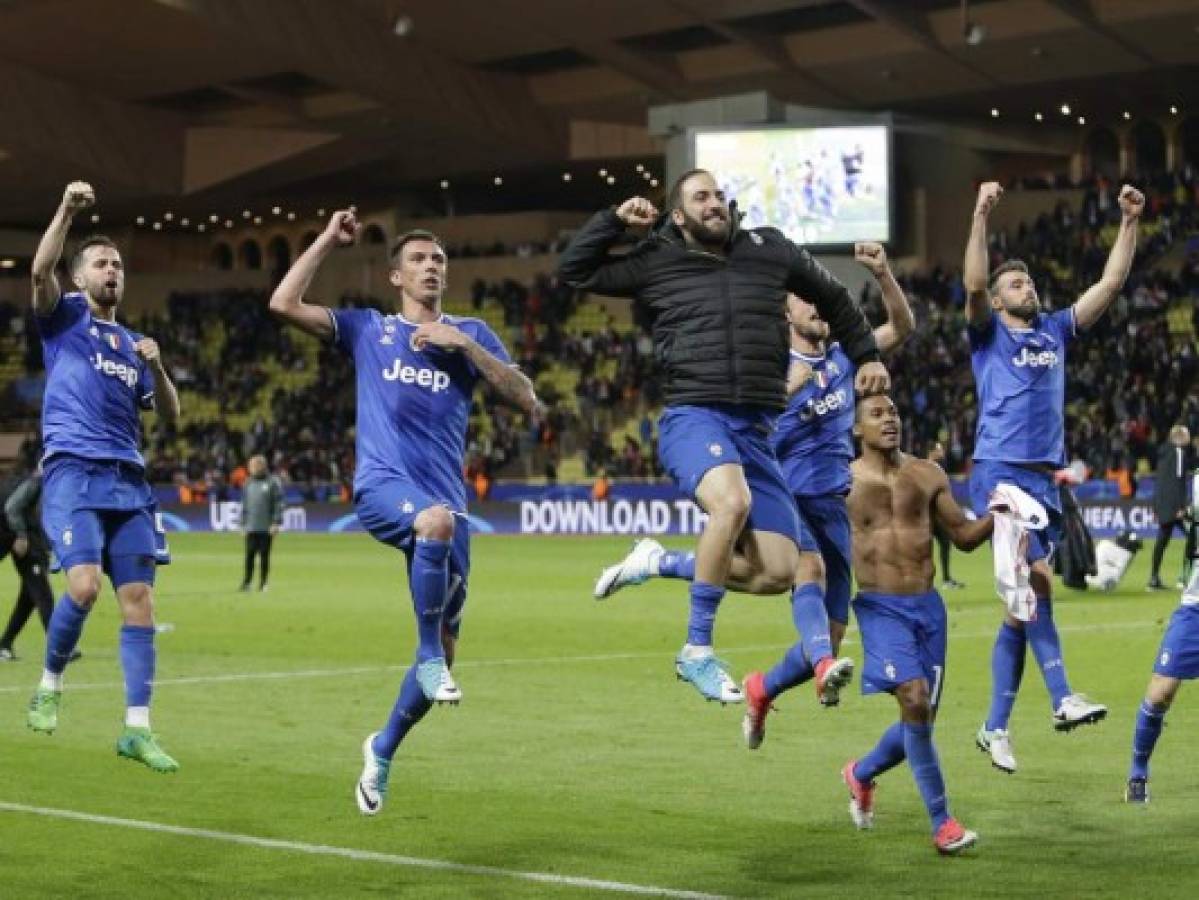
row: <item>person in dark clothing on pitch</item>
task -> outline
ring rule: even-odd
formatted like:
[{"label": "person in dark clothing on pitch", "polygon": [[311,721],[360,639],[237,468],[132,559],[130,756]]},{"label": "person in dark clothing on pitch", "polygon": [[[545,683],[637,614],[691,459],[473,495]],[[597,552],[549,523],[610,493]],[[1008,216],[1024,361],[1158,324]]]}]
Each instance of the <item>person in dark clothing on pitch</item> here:
[{"label": "person in dark clothing on pitch", "polygon": [[283,488],[279,479],[268,472],[265,456],[257,455],[248,460],[249,477],[243,487],[241,523],[245,538],[245,564],[243,581],[240,587],[240,591],[250,591],[253,576],[255,556],[260,560],[259,591],[267,591],[268,585],[271,550],[274,536],[281,530],[283,507]]},{"label": "person in dark clothing on pitch", "polygon": [[0,490],[0,502],[3,506],[3,515],[0,519],[0,560],[10,553],[20,580],[20,591],[6,627],[0,638],[0,661],[15,661],[14,642],[35,609],[38,613],[44,628],[48,626],[54,599],[48,576],[51,549],[40,524],[40,502],[42,482],[39,470],[24,477],[16,476],[8,480]]},{"label": "person in dark clothing on pitch", "polygon": [[[1186,519],[1189,504],[1188,499],[1189,480],[1194,463],[1190,449],[1190,434],[1186,427],[1179,425],[1171,429],[1168,442],[1160,448],[1157,464],[1154,491],[1154,508],[1158,523],[1158,532],[1153,552],[1150,578],[1147,586],[1149,590],[1164,589],[1160,576],[1160,569],[1166,548],[1175,530],[1180,530],[1184,536],[1188,535]],[[1188,547],[1186,553],[1188,557],[1194,553],[1194,547]]]}]

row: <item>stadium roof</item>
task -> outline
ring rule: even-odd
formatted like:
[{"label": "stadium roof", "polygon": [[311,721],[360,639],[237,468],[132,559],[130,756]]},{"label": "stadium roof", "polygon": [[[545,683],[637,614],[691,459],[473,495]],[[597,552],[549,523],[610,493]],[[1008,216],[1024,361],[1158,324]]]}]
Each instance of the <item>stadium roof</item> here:
[{"label": "stadium roof", "polygon": [[197,204],[317,192],[337,178],[339,189],[389,190],[461,175],[544,168],[620,146],[653,151],[643,127],[649,105],[760,90],[796,104],[984,119],[993,107],[1024,124],[1041,105],[1049,112],[1065,101],[1093,122],[1116,122],[1124,108],[1199,107],[1199,2],[1187,0],[971,0],[964,23],[958,0],[439,0],[422,4],[402,0],[0,0],[0,222],[41,221],[60,185],[77,176],[103,183],[109,203],[173,201]]}]

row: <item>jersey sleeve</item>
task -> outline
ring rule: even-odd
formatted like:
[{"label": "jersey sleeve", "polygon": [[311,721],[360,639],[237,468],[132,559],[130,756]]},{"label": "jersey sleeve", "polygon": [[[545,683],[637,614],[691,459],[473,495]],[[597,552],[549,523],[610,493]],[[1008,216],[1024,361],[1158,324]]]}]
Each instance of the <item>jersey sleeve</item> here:
[{"label": "jersey sleeve", "polygon": [[58,336],[82,319],[87,311],[87,301],[81,293],[71,292],[62,295],[51,311],[45,316],[40,315],[36,316],[36,324],[41,335],[45,340]]},{"label": "jersey sleeve", "polygon": [[352,355],[359,336],[370,315],[370,310],[351,308],[344,309],[330,309],[329,312],[334,331],[333,343],[348,354]]},{"label": "jersey sleeve", "polygon": [[997,315],[992,311],[985,322],[980,325],[967,324],[967,333],[971,349],[976,350],[984,348],[993,342],[997,331]]},{"label": "jersey sleeve", "polygon": [[1077,337],[1079,331],[1074,307],[1072,306],[1053,312],[1047,316],[1051,331],[1063,344],[1069,343]]},{"label": "jersey sleeve", "polygon": [[475,339],[482,347],[506,365],[514,365],[512,358],[501,340],[490,328],[486,323],[480,321],[478,324]]},{"label": "jersey sleeve", "polygon": [[141,359],[138,366],[138,381],[136,385],[137,399],[140,408],[144,410],[153,410],[155,406],[155,396],[156,388],[154,379],[148,363]]}]

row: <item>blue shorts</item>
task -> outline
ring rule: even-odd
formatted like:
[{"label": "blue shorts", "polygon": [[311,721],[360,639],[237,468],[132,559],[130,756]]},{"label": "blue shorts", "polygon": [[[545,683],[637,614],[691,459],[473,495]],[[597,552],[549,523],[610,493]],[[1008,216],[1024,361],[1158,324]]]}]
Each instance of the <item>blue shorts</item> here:
[{"label": "blue shorts", "polygon": [[853,608],[860,632],[865,659],[861,681],[863,694],[891,692],[905,682],[922,678],[928,682],[932,706],[937,707],[943,686],[947,647],[947,620],[945,606],[939,594],[934,590],[920,595],[902,595],[862,592],[853,599]]},{"label": "blue shorts", "polygon": [[112,461],[91,461],[68,455],[57,455],[44,465],[42,512],[43,527],[52,544],[57,568],[68,570],[80,564],[100,565],[115,587],[134,582],[154,584],[156,565],[170,561],[166,551],[165,536],[157,526],[157,504],[140,468]]},{"label": "blue shorts", "polygon": [[[833,494],[817,496],[795,496],[802,531],[811,534],[822,558],[826,574],[825,606],[830,620],[844,624],[848,623],[852,585],[851,562],[851,532],[845,496]],[[801,543],[801,550],[810,549]]]},{"label": "blue shorts", "polygon": [[[410,578],[415,542],[414,524],[417,516],[425,509],[446,504],[433,498],[411,482],[400,479],[387,479],[359,489],[355,495],[355,511],[363,527],[379,541],[402,551],[405,555]],[[466,597],[470,565],[470,531],[466,517],[456,513],[454,533],[449,558],[449,587],[443,621],[445,628],[456,638],[459,634]]]},{"label": "blue shorts", "polygon": [[1060,489],[1050,474],[1021,466],[990,460],[981,460],[974,463],[970,478],[970,494],[971,504],[976,515],[981,516],[986,514],[991,493],[1000,482],[1008,482],[1023,490],[1043,505],[1049,517],[1049,525],[1038,531],[1030,530],[1027,559],[1030,563],[1045,559],[1050,559],[1062,536],[1062,509]]},{"label": "blue shorts", "polygon": [[794,541],[801,549],[817,549],[814,540],[802,533],[794,501],[770,443],[775,419],[765,411],[732,407],[679,406],[666,409],[659,422],[659,455],[661,463],[681,489],[693,498],[703,476],[712,468],[726,464],[741,465],[751,496],[751,504],[747,525],[750,530],[780,533]]},{"label": "blue shorts", "polygon": [[1154,667],[1154,673],[1162,676],[1186,680],[1199,678],[1199,605],[1182,605],[1174,612],[1160,645]]}]

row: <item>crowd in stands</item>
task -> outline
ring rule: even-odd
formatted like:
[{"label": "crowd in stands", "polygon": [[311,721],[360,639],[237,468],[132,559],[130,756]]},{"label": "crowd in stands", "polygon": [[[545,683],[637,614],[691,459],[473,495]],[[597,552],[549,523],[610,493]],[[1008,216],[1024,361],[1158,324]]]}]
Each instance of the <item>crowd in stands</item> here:
[{"label": "crowd in stands", "polygon": [[[263,452],[274,470],[311,499],[348,499],[354,464],[354,376],[349,358],[329,345],[314,349],[271,320],[263,291],[219,291],[171,295],[163,311],[129,323],[158,339],[174,381],[184,394],[185,422],[177,429],[156,422],[146,433],[150,480],[176,484],[195,499],[223,495],[244,480],[244,460]],[[568,326],[584,299],[544,274],[526,285],[510,279],[470,285],[470,310],[503,320],[501,336],[524,372],[537,381],[547,413],[532,421],[481,392],[469,422],[465,476],[481,497],[498,477],[540,477],[556,482],[563,459],[577,457],[587,478],[660,478],[655,421],[662,395],[649,336],[644,327],[617,328],[613,322],[586,331]],[[1093,475],[1124,478],[1153,466],[1157,444],[1177,421],[1199,434],[1199,305],[1193,305],[1191,332],[1172,331],[1164,312],[1173,300],[1199,294],[1199,178],[1188,169],[1151,182],[1136,265],[1125,289],[1108,314],[1072,346],[1067,377],[1068,454],[1083,461]],[[964,472],[970,463],[976,414],[960,269],[941,267],[900,277],[918,318],[915,334],[885,361],[893,374],[894,396],[905,418],[905,449],[923,456],[942,443],[949,472]],[[1064,203],[1015,229],[999,229],[991,235],[993,263],[1016,256],[1028,262],[1046,306],[1061,309],[1099,277],[1119,220],[1115,183],[1099,177],[1088,185],[1077,208]],[[42,381],[39,341],[22,311],[0,306],[0,334],[24,339],[26,376],[9,386],[5,401],[36,403]],[[881,322],[882,308],[876,287],[868,283],[860,298],[870,318]],[[1187,249],[1180,265],[1168,270],[1156,264],[1164,251],[1180,244]],[[341,305],[390,309],[392,302],[348,294]]]},{"label": "crowd in stands", "polygon": [[[1123,292],[1100,322],[1082,334],[1071,348],[1067,373],[1067,454],[1084,462],[1092,475],[1118,477],[1152,468],[1158,444],[1174,422],[1199,426],[1199,361],[1194,336],[1199,330],[1199,308],[1192,304],[1190,333],[1172,334],[1165,313],[1173,300],[1199,296],[1199,175],[1189,170],[1159,177],[1150,183],[1136,262]],[[907,449],[924,456],[937,441],[944,445],[949,471],[964,471],[972,451],[976,406],[963,311],[965,296],[958,269],[939,269],[903,280],[918,315],[916,334],[886,362],[893,373],[895,398],[907,421]],[[1012,231],[1001,229],[990,236],[993,262],[1020,257],[1030,265],[1043,304],[1052,309],[1066,307],[1100,277],[1119,219],[1115,183],[1099,177],[1085,192],[1079,210],[1063,204]],[[1185,242],[1186,255],[1179,272],[1167,271],[1154,264],[1175,241]],[[881,305],[868,291],[863,301],[870,314],[881,317]]]}]

